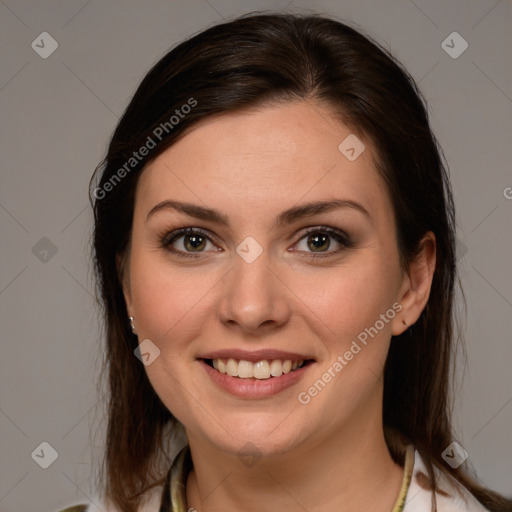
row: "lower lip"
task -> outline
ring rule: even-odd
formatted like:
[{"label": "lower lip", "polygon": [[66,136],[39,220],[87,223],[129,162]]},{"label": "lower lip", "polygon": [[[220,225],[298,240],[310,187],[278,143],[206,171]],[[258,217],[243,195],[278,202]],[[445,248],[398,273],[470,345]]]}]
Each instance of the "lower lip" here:
[{"label": "lower lip", "polygon": [[214,383],[222,389],[236,396],[249,399],[259,399],[272,396],[292,386],[300,380],[311,365],[310,363],[300,368],[278,377],[271,377],[267,379],[244,378],[232,377],[226,374],[222,374],[210,366],[203,360],[199,360]]}]

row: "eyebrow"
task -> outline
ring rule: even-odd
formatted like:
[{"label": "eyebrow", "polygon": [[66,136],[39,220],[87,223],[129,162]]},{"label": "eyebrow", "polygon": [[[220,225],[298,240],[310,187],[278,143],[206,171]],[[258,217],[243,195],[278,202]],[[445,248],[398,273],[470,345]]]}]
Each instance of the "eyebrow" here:
[{"label": "eyebrow", "polygon": [[[274,224],[274,228],[284,225],[289,225],[301,219],[317,215],[343,207],[354,209],[366,216],[370,220],[372,219],[370,213],[361,204],[351,200],[343,199],[331,199],[333,200],[312,202],[293,207],[279,214]],[[162,211],[176,211],[204,221],[210,221],[230,228],[230,223],[227,216],[217,210],[211,208],[174,200],[165,200],[154,206],[146,216],[146,222],[156,213]]]}]

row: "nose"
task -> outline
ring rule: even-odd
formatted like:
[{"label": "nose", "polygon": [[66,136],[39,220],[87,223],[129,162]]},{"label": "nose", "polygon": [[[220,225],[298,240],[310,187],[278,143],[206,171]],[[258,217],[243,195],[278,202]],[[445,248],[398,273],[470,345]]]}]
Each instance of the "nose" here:
[{"label": "nose", "polygon": [[248,263],[238,256],[235,260],[234,267],[225,277],[219,298],[217,310],[219,320],[227,327],[251,334],[266,333],[284,325],[289,321],[291,301],[290,292],[283,280],[279,278],[278,269],[272,269],[264,251],[255,261]]}]

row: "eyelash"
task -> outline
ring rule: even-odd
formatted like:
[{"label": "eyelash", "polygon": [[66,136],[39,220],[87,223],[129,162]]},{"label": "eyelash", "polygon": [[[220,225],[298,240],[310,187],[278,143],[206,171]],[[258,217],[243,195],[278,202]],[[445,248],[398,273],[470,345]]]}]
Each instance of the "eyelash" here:
[{"label": "eyelash", "polygon": [[[342,247],[336,250],[323,253],[306,253],[310,256],[303,256],[312,259],[327,257],[337,254],[353,246],[351,239],[344,233],[336,229],[324,226],[317,226],[309,228],[304,231],[295,245],[305,238],[312,234],[326,234],[335,239]],[[190,258],[199,258],[205,250],[196,253],[178,250],[172,247],[172,244],[181,237],[192,234],[204,237],[212,243],[215,243],[215,239],[205,231],[201,229],[188,227],[173,231],[164,236],[161,241],[161,247],[168,250],[179,257]],[[305,251],[296,251],[301,253]]]}]

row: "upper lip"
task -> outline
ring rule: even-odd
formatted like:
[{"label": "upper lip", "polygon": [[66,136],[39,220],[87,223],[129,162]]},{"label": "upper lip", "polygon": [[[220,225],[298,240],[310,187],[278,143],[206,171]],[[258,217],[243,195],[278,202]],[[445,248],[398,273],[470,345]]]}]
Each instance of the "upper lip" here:
[{"label": "upper lip", "polygon": [[295,361],[302,360],[315,359],[308,355],[272,349],[265,349],[254,351],[247,351],[239,349],[224,349],[211,352],[201,356],[197,359],[227,359],[244,360],[252,362],[256,362],[264,360],[290,360]]}]

